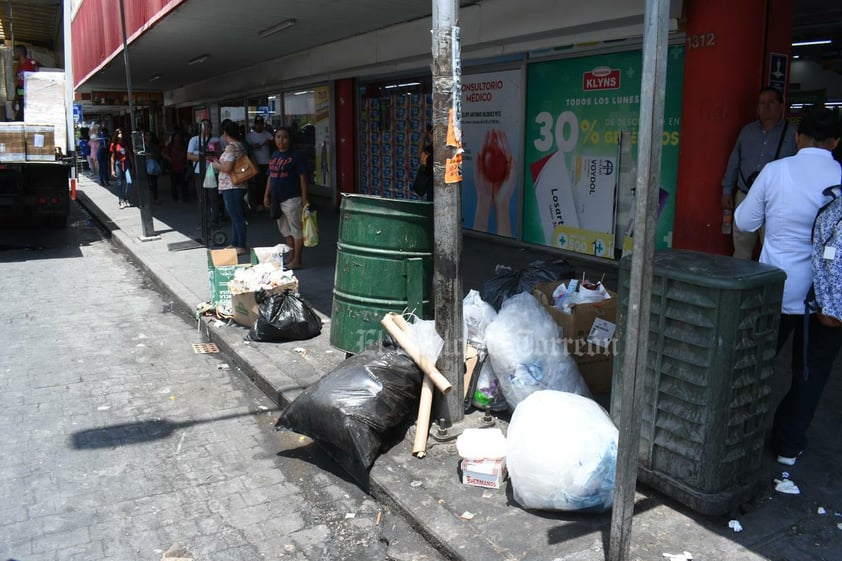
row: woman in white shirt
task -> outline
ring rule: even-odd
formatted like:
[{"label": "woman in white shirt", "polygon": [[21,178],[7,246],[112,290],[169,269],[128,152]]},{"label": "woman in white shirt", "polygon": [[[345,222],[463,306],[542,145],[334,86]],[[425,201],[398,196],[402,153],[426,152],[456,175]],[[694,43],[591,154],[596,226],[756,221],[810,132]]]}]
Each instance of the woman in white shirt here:
[{"label": "woman in white shirt", "polygon": [[[831,156],[840,138],[840,122],[832,111],[820,107],[803,116],[797,132],[797,153],[793,156],[768,163],[761,171],[743,203],[736,209],[734,219],[738,228],[745,231],[755,231],[765,224],[765,236],[759,261],[782,268],[786,273],[779,333],[778,351],[793,334],[791,388],[776,410],[772,433],[772,440],[780,463],[793,466],[806,445],[806,432],[811,422],[834,361],[842,344],[842,328],[825,327],[812,315],[805,321],[805,300],[812,283],[812,227],[819,208],[827,201],[823,193],[826,187],[839,184],[842,177],[842,168]],[[805,350],[805,323],[807,327],[807,337]]]}]

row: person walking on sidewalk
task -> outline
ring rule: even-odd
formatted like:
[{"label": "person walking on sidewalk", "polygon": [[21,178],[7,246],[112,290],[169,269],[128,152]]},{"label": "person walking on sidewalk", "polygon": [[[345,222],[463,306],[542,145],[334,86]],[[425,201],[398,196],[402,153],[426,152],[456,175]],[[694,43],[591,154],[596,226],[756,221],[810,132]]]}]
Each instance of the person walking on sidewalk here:
[{"label": "person walking on sidewalk", "polygon": [[[195,163],[193,167],[194,174],[193,181],[195,185],[196,199],[199,203],[199,211],[201,212],[201,197],[205,197],[207,213],[207,219],[212,226],[217,227],[220,223],[220,211],[218,201],[219,196],[218,188],[204,188],[200,165],[200,155],[203,150],[206,158],[206,164],[209,168],[218,158],[217,150],[220,144],[219,139],[212,134],[212,127],[210,119],[204,119],[200,122],[199,133],[190,139],[187,147],[186,158],[190,161]],[[203,218],[200,213],[200,225]]]},{"label": "person walking on sidewalk", "polygon": [[237,124],[229,121],[223,127],[223,138],[227,146],[218,161],[210,164],[219,172],[218,183],[218,189],[223,198],[224,203],[231,220],[232,230],[232,244],[236,249],[238,254],[245,254],[248,250],[246,235],[245,204],[245,197],[248,191],[248,183],[234,184],[230,174],[237,159],[246,154],[246,148],[239,136],[239,128]]},{"label": "person walking on sidewalk", "polygon": [[277,225],[288,246],[294,249],[287,265],[290,270],[300,268],[303,248],[303,236],[301,218],[303,208],[308,204],[307,195],[307,166],[304,158],[299,152],[291,150],[291,136],[290,129],[286,127],[279,127],[274,136],[277,149],[270,159],[264,197],[264,206],[269,207],[271,216],[277,219]]},{"label": "person walking on sidewalk", "polygon": [[109,150],[111,155],[110,164],[111,174],[116,180],[116,189],[120,208],[125,208],[131,206],[129,199],[131,182],[131,161],[128,148],[124,138],[122,129],[117,128],[115,131]]},{"label": "person walking on sidewalk", "polygon": [[835,359],[842,347],[842,328],[828,327],[819,322],[813,313],[805,320],[805,301],[812,284],[812,229],[818,210],[828,201],[823,192],[826,187],[839,184],[842,170],[831,154],[840,140],[840,122],[831,110],[821,108],[812,111],[803,117],[797,131],[797,153],[793,156],[769,163],[761,171],[744,201],[737,207],[734,217],[736,226],[747,232],[755,232],[765,224],[766,234],[759,261],[781,268],[786,272],[778,342],[778,352],[792,335],[792,379],[789,391],[778,406],[774,417],[772,439],[779,463],[793,466],[806,445],[806,432],[812,420]]},{"label": "person walking on sidewalk", "polygon": [[[784,105],[782,92],[773,88],[767,87],[760,90],[757,107],[758,119],[744,126],[730,155],[722,183],[721,205],[723,210],[732,210],[741,204],[759,173],[768,162],[793,155],[796,151],[794,132],[783,116]],[[757,232],[744,232],[737,225],[732,232],[735,258],[751,260],[759,236]],[[760,235],[762,244],[762,230]]]},{"label": "person walking on sidewalk", "polygon": [[254,211],[258,212],[262,210],[262,204],[263,200],[262,196],[266,181],[269,162],[274,142],[272,133],[265,129],[265,122],[263,116],[257,116],[254,120],[254,124],[252,129],[246,136],[246,141],[252,151],[258,172],[251,182],[252,187],[249,190],[249,199]]},{"label": "person walking on sidewalk", "polygon": [[101,127],[98,134],[98,144],[96,153],[99,184],[104,187],[110,187],[109,177],[111,168],[109,164],[110,155],[109,146],[109,138],[108,131],[105,127]]}]

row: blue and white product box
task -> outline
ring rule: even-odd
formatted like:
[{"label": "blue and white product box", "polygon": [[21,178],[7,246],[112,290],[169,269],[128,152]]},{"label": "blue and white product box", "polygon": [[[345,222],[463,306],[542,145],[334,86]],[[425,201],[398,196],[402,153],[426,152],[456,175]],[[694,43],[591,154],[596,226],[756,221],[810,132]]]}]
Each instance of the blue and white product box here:
[{"label": "blue and white product box", "polygon": [[384,189],[380,192],[380,196],[384,197],[385,198],[393,198],[393,194],[391,190],[388,190]]},{"label": "blue and white product box", "polygon": [[420,165],[420,160],[416,157],[412,157],[409,161],[409,165],[408,167],[413,170],[418,168]]},{"label": "blue and white product box", "polygon": [[390,143],[392,142],[392,135],[391,131],[383,131],[381,134],[381,140],[383,144]]},{"label": "blue and white product box", "polygon": [[406,139],[407,138],[405,133],[403,132],[396,132],[395,137],[395,144],[399,145],[403,145],[405,143]]},{"label": "blue and white product box", "polygon": [[381,159],[380,155],[376,153],[372,153],[370,156],[370,160],[372,168],[376,168],[380,166]]},{"label": "blue and white product box", "polygon": [[379,190],[381,186],[380,178],[374,175],[369,178],[369,179],[368,183],[372,189],[377,189]]},{"label": "blue and white product box", "polygon": [[395,112],[395,117],[397,121],[405,120],[407,115],[406,107],[401,105],[397,106]]},{"label": "blue and white product box", "polygon": [[380,135],[380,133],[376,131],[372,131],[370,134],[370,143],[373,145],[379,144],[381,140]]},{"label": "blue and white product box", "polygon": [[406,179],[407,172],[402,158],[399,163],[396,158],[395,171],[395,180],[402,180]]},{"label": "blue and white product box", "polygon": [[404,157],[407,151],[407,147],[401,144],[400,144],[395,146],[395,156],[398,157]]},{"label": "blue and white product box", "polygon": [[396,190],[403,192],[406,188],[407,186],[406,182],[404,178],[396,178],[394,185]]},{"label": "blue and white product box", "polygon": [[389,176],[383,176],[381,184],[383,189],[385,190],[389,190],[393,188],[393,182],[391,177]]},{"label": "blue and white product box", "polygon": [[411,120],[416,120],[416,121],[420,118],[421,112],[420,101],[420,97],[418,102],[411,105],[409,115]]},{"label": "blue and white product box", "polygon": [[421,138],[421,133],[419,132],[418,131],[416,127],[413,127],[413,131],[410,134],[409,139],[411,143],[413,146],[417,146]]},{"label": "blue and white product box", "polygon": [[393,160],[391,153],[387,153],[382,156],[383,169],[391,169]]},{"label": "blue and white product box", "polygon": [[378,188],[373,188],[369,191],[371,195],[376,196],[381,196],[381,190]]},{"label": "blue and white product box", "polygon": [[406,157],[402,156],[396,156],[394,162],[395,160],[396,178],[398,172],[403,173],[406,167]]},{"label": "blue and white product box", "polygon": [[396,131],[401,132],[405,132],[407,128],[407,121],[405,120],[400,120],[396,121],[395,126]]},{"label": "blue and white product box", "polygon": [[[368,151],[372,154],[379,154],[380,150],[380,145],[379,143],[377,144],[372,144]],[[366,151],[361,149],[362,154],[363,153],[367,152]]]}]

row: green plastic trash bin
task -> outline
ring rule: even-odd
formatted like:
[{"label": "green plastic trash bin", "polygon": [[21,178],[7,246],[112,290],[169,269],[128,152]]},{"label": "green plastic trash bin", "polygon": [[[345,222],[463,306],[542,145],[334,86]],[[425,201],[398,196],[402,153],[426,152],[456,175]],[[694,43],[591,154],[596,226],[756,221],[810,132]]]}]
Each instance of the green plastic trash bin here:
[{"label": "green plastic trash bin", "polygon": [[330,345],[350,353],[359,353],[367,346],[383,337],[385,331],[379,323],[386,313],[410,311],[425,319],[432,317],[431,293],[433,269],[433,203],[393,199],[345,193],[341,201],[330,336]]},{"label": "green plastic trash bin", "polygon": [[[773,369],[785,273],[775,267],[734,258],[682,250],[656,251],[654,263],[647,368],[643,376],[643,400],[639,457],[639,479],[703,514],[724,514],[748,499],[757,491],[770,402],[771,388],[767,381]],[[629,256],[620,262],[618,326],[620,341],[615,363],[611,403],[612,417],[618,422],[622,395],[622,370],[631,260]]]}]

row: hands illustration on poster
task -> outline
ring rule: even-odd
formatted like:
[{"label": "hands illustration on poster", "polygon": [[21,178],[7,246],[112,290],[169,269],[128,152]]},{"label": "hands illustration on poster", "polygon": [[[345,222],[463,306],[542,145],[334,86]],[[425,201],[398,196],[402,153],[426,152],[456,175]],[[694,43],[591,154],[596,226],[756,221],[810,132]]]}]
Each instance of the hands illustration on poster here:
[{"label": "hands illustration on poster", "polygon": [[497,129],[492,129],[486,132],[483,144],[475,161],[475,176],[474,180],[477,194],[477,206],[474,227],[480,230],[487,230],[491,208],[494,207],[497,226],[497,235],[512,236],[511,220],[509,211],[511,200],[516,188],[517,182],[512,172],[514,168],[514,160],[505,131]]}]

